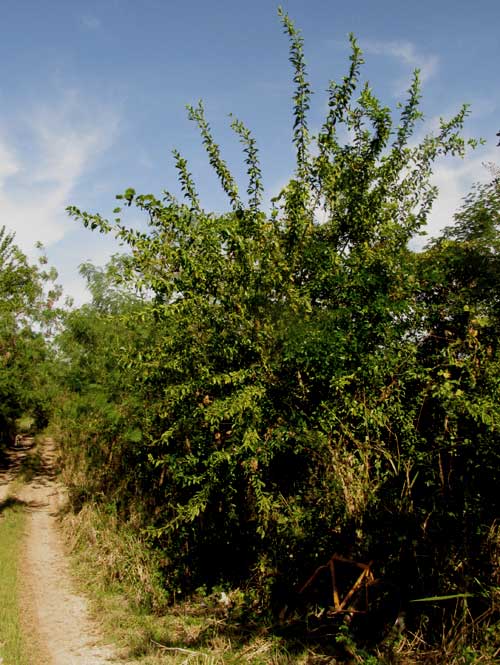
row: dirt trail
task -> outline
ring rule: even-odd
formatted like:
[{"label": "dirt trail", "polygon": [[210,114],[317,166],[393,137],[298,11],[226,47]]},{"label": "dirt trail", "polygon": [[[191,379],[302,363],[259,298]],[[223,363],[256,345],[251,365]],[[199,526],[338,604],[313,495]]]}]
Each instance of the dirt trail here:
[{"label": "dirt trail", "polygon": [[[52,439],[46,439],[35,453],[30,455],[31,442],[26,439],[21,447],[10,452],[8,470],[0,473],[0,502],[9,494],[26,504],[28,511],[27,528],[21,570],[23,582],[21,592],[22,620],[35,657],[33,665],[105,665],[118,662],[118,654],[109,646],[103,645],[98,629],[89,616],[86,600],[74,590],[57,523],[56,516],[65,501],[64,490],[55,478],[55,447]],[[22,485],[14,482],[22,465],[29,479]]]}]

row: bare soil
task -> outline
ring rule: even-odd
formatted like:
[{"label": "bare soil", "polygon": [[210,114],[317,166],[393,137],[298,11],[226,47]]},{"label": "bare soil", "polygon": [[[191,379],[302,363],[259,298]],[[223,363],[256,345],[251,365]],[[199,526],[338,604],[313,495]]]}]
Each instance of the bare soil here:
[{"label": "bare soil", "polygon": [[[65,505],[65,492],[61,484],[57,481],[55,444],[52,439],[47,438],[33,451],[33,440],[25,437],[17,447],[8,451],[0,467],[0,503],[9,496],[23,503],[28,511],[26,531],[20,565],[22,583],[20,591],[21,614],[29,649],[33,655],[32,665],[105,665],[124,661],[119,659],[119,654],[113,647],[104,644],[97,625],[90,616],[86,599],[75,590],[58,525],[57,515]],[[24,477],[24,482],[18,482],[20,474]]]}]

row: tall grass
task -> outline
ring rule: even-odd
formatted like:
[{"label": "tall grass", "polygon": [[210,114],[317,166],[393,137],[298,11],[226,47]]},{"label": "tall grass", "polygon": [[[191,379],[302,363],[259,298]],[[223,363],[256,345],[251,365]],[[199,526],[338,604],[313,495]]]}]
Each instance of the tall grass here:
[{"label": "tall grass", "polygon": [[8,498],[0,504],[0,663],[7,665],[28,665],[28,660],[23,640],[20,622],[18,599],[18,566],[20,547],[26,516],[19,501],[13,498]]},{"label": "tall grass", "polygon": [[[350,638],[347,626],[331,630],[315,639],[313,633],[304,634],[304,625],[291,623],[288,630],[245,620],[238,609],[243,593],[237,589],[225,591],[200,589],[190,597],[169,603],[162,585],[161,558],[130,525],[121,524],[110,508],[89,502],[77,513],[69,512],[64,519],[65,530],[78,577],[91,599],[94,612],[101,621],[105,633],[122,647],[124,656],[141,665],[307,665],[346,664],[375,665],[492,665],[500,662],[500,627],[496,619],[497,602],[492,598],[492,608],[484,615],[482,623],[475,621],[476,640],[471,641],[469,632],[463,635],[465,628],[463,621],[457,621],[448,633],[443,632],[443,644],[434,647],[426,643],[422,631],[403,633],[392,641],[390,636],[371,654],[359,648]],[[500,542],[499,530],[492,533],[492,540]]]},{"label": "tall grass", "polygon": [[105,633],[122,648],[124,656],[142,665],[199,665],[234,665],[241,664],[264,665],[315,665],[334,661],[297,644],[290,654],[286,642],[263,627],[243,625],[227,605],[237,605],[242,594],[237,590],[223,594],[218,590],[209,591],[201,589],[191,597],[171,604],[165,593],[161,571],[161,558],[130,525],[120,524],[113,512],[103,506],[87,503],[79,512],[67,514],[62,521],[77,578],[91,600],[91,606]]}]

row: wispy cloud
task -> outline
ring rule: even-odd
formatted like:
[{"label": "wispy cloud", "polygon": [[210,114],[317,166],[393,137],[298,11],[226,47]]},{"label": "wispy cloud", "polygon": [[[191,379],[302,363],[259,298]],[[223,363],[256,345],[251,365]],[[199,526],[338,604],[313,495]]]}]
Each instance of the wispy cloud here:
[{"label": "wispy cloud", "polygon": [[[368,53],[395,58],[406,67],[412,70],[419,68],[421,80],[423,84],[436,74],[439,66],[439,59],[436,55],[421,53],[412,42],[404,40],[402,41],[373,41],[369,40],[362,43],[363,50]],[[395,84],[395,94],[398,95],[404,93],[408,86],[408,77],[398,79]]]},{"label": "wispy cloud", "polygon": [[101,20],[97,17],[93,15],[85,15],[80,17],[80,23],[85,30],[91,31],[95,31],[99,30],[102,26]]},{"label": "wispy cloud", "polygon": [[118,117],[107,109],[91,108],[74,92],[63,95],[57,102],[38,108],[23,118],[25,137],[29,139],[24,146],[12,144],[0,136],[0,219],[10,230],[15,231],[17,243],[28,252],[36,241],[41,240],[47,247],[61,240],[70,228],[65,211],[71,194],[81,179],[97,162],[103,151],[107,149],[115,138],[118,127]]},{"label": "wispy cloud", "polygon": [[4,189],[6,177],[7,178],[14,175],[19,172],[20,168],[15,156],[1,137],[0,139],[0,197],[3,187]]}]

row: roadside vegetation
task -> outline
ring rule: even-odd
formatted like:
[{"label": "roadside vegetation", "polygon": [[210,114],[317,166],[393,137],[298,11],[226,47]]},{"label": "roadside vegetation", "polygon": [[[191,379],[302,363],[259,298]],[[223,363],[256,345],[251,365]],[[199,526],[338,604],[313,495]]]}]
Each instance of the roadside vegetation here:
[{"label": "roadside vegetation", "polygon": [[23,508],[15,498],[7,497],[0,505],[0,650],[0,663],[7,665],[29,665],[25,648],[25,637],[22,632],[17,590],[19,585],[18,568],[20,551],[26,515]]},{"label": "roadside vegetation", "polygon": [[[445,230],[418,253],[409,244],[423,230],[437,192],[430,179],[436,158],[462,156],[477,143],[462,136],[466,105],[419,142],[414,139],[421,120],[419,71],[409,84],[407,99],[395,118],[362,80],[363,56],[353,36],[346,76],[329,84],[326,118],[317,135],[311,135],[307,118],[312,96],[300,33],[286,14],[280,12],[293,70],[292,140],[296,157],[293,176],[267,209],[256,140],[238,118],[231,125],[242,145],[248,180],[243,194],[223,158],[201,104],[187,108],[229,202],[224,214],[204,210],[186,160],[174,149],[182,201],[169,191],[157,196],[126,189],[111,221],[71,206],[69,214],[95,232],[115,234],[129,250],[101,268],[86,264],[81,267],[93,298],[89,304],[60,313],[39,285],[52,275],[28,268],[4,230],[0,276],[25,271],[36,287],[24,317],[23,287],[18,305],[3,303],[0,355],[14,379],[0,382],[9,409],[2,417],[4,435],[12,437],[14,417],[25,411],[41,425],[49,420],[59,442],[72,511],[65,517],[71,546],[109,624],[140,662],[327,663],[496,663],[500,654],[500,527],[499,523],[500,439],[500,178],[493,166],[489,183],[474,186]],[[130,207],[145,214],[140,229],[125,224]],[[35,315],[48,326],[45,336],[31,322]],[[26,374],[33,385],[18,380]]]},{"label": "roadside vegetation", "polygon": [[14,234],[8,232],[5,226],[0,226],[0,456],[6,446],[14,443],[16,435],[28,432],[32,428],[46,427],[56,386],[52,378],[54,356],[50,342],[59,321],[59,311],[55,305],[62,292],[55,282],[58,276],[54,269],[47,268],[45,256],[41,255],[38,264],[32,264],[16,244]]}]

